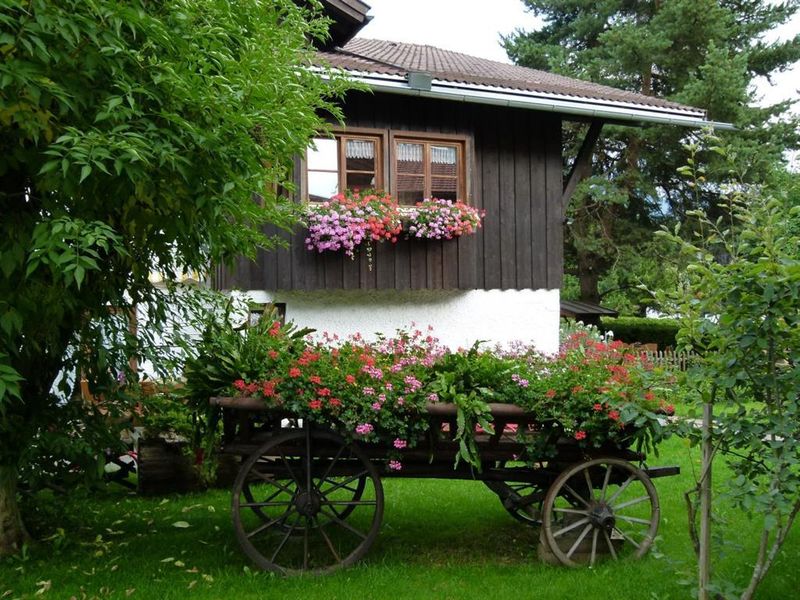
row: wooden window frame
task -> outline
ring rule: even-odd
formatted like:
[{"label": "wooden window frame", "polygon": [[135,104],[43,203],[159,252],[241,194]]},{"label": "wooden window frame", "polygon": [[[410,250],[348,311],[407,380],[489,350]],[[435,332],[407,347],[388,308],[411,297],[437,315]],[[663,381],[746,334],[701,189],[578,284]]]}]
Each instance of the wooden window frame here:
[{"label": "wooden window frame", "polygon": [[[345,152],[347,139],[369,139],[375,141],[376,154],[375,161],[375,188],[380,190],[387,189],[388,183],[385,176],[388,164],[387,140],[388,134],[387,130],[367,128],[345,128],[335,127],[331,130],[337,143],[337,166],[339,191],[343,192],[346,188],[347,174]],[[305,202],[310,202],[308,187],[308,173],[307,154],[302,157],[301,190],[302,197]],[[362,171],[349,171],[353,173]]]},{"label": "wooden window frame", "polygon": [[[424,182],[423,198],[430,198],[432,181],[430,158],[430,145],[448,145],[457,147],[456,171],[457,175],[457,189],[456,198],[470,204],[469,183],[469,158],[471,154],[470,138],[465,135],[412,131],[394,130],[390,132],[389,141],[390,173],[390,192],[394,198],[398,198],[397,185],[398,178],[397,171],[396,148],[398,143],[413,143],[423,145]],[[413,204],[404,204],[405,208]]]},{"label": "wooden window frame", "polygon": [[[339,184],[340,190],[344,190],[346,174],[342,167],[345,144],[341,143],[342,138],[372,138],[377,140],[377,154],[380,158],[376,158],[376,188],[385,190],[397,197],[397,177],[395,155],[396,142],[400,141],[413,143],[432,144],[440,143],[455,145],[459,148],[457,163],[458,180],[457,187],[457,198],[469,204],[473,204],[472,193],[472,184],[474,147],[472,136],[463,134],[450,134],[410,130],[335,126],[330,129],[337,141]],[[309,202],[308,187],[308,173],[306,155],[301,156],[301,168],[300,189],[302,201]],[[426,160],[425,191],[430,191],[430,162]],[[412,205],[401,205],[401,208],[408,208]]]}]

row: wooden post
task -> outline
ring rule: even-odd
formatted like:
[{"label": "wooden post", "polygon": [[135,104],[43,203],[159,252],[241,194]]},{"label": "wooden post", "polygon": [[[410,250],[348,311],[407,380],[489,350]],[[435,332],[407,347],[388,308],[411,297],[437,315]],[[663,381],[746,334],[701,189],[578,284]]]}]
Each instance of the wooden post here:
[{"label": "wooden post", "polygon": [[700,498],[699,567],[698,571],[699,579],[698,600],[708,600],[708,586],[710,581],[711,563],[711,512],[712,490],[712,465],[713,455],[712,432],[713,404],[706,402],[703,408],[702,439],[701,445],[702,451]]}]

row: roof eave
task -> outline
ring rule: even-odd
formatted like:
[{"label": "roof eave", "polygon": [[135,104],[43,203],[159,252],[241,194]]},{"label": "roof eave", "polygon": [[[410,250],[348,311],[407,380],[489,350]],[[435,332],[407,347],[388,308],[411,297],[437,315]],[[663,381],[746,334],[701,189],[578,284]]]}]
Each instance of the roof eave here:
[{"label": "roof eave", "polygon": [[346,71],[349,77],[355,81],[365,84],[374,91],[446,100],[522,108],[618,122],[666,124],[696,128],[709,127],[719,130],[731,130],[735,128],[732,124],[707,120],[703,112],[633,104],[615,101],[507,89],[499,90],[490,86],[485,86],[433,79],[430,91],[411,88],[404,76],[369,72]]}]

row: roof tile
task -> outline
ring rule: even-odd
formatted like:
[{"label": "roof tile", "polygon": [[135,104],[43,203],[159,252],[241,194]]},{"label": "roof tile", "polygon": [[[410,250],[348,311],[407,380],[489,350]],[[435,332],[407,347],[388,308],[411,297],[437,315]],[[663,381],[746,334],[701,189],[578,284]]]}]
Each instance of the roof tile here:
[{"label": "roof tile", "polygon": [[343,47],[330,52],[318,52],[321,61],[335,67],[347,70],[392,75],[406,76],[410,70],[430,73],[435,79],[455,83],[480,86],[487,86],[516,91],[529,92],[628,104],[632,105],[683,111],[694,114],[703,115],[704,111],[662,99],[524,67],[472,56],[431,46],[361,38],[354,38]]}]

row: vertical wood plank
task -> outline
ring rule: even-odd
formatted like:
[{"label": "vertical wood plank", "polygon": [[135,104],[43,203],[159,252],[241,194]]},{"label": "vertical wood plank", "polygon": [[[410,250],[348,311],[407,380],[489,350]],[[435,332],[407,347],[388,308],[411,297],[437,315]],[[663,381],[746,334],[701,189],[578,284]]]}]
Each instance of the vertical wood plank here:
[{"label": "vertical wood plank", "polygon": [[531,194],[531,237],[533,249],[532,260],[532,289],[547,289],[547,203],[546,154],[545,131],[540,117],[536,116],[532,120],[531,126],[529,130]]},{"label": "vertical wood plank", "polygon": [[562,205],[563,181],[562,147],[561,136],[561,121],[558,116],[552,115],[545,120],[547,200],[547,289],[559,289],[561,285],[563,269],[563,209]]},{"label": "vertical wood plank", "polygon": [[515,192],[515,178],[514,133],[516,110],[513,115],[511,109],[503,110],[498,119],[499,139],[499,153],[498,157],[499,175],[500,245],[500,263],[501,285],[502,289],[512,289],[516,287],[516,261]]},{"label": "vertical wood plank", "polygon": [[[427,245],[426,264],[426,287],[429,289],[440,289],[444,288],[443,281],[444,244],[451,241],[444,242],[440,240],[433,240]],[[424,112],[426,119],[426,127],[425,131],[442,133],[443,129],[443,120],[446,118],[445,113],[445,108],[451,110],[454,108],[447,103],[447,108],[443,101],[436,101],[427,104],[426,110]],[[430,155],[425,169],[430,176]]]},{"label": "vertical wood plank", "polygon": [[[411,289],[411,242],[402,240],[393,248],[394,254],[394,289],[401,290]],[[388,129],[403,129],[408,114],[407,99],[399,96],[391,96],[391,101],[382,105],[382,111],[377,120]],[[386,147],[391,160],[394,154],[392,147]],[[387,140],[387,145],[391,145],[391,140]],[[392,169],[385,175],[389,177]],[[387,184],[392,183],[387,180]],[[390,185],[386,185],[389,190]]]},{"label": "vertical wood plank", "polygon": [[530,131],[531,112],[519,110],[515,116],[514,145],[514,189],[515,231],[516,248],[515,263],[516,271],[515,276],[517,289],[531,289],[533,285],[532,272],[532,265],[533,245],[531,235],[531,211],[532,189],[530,178],[530,145],[529,141]]},{"label": "vertical wood plank", "polygon": [[[469,157],[469,147],[467,168],[470,181],[470,196],[467,200],[470,204],[478,208],[483,209],[481,178],[483,139],[478,131],[477,124],[479,119],[475,105],[469,104],[464,104],[461,110],[461,115],[460,125],[472,136],[471,145],[471,161]],[[477,233],[458,240],[458,288],[463,290],[476,289],[483,286],[482,275],[479,280],[479,272],[482,274],[482,252],[484,239],[484,231],[481,227]]]},{"label": "vertical wood plank", "polygon": [[482,118],[478,126],[484,141],[482,163],[482,178],[481,187],[486,218],[484,224],[483,265],[485,289],[497,289],[502,287],[501,270],[501,250],[500,239],[501,233],[499,185],[499,148],[496,118],[488,108],[482,107]]}]

